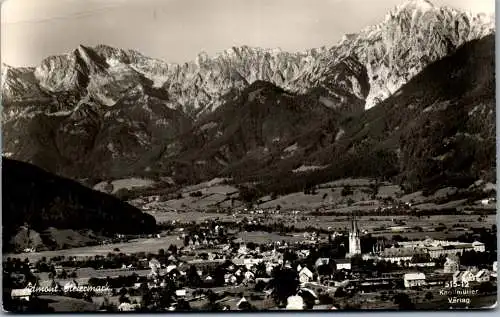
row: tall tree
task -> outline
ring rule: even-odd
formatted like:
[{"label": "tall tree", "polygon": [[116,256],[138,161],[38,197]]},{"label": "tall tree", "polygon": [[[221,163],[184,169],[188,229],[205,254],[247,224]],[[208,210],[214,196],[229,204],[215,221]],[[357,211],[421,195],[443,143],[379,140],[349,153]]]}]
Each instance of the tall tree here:
[{"label": "tall tree", "polygon": [[296,294],[299,288],[300,282],[299,284],[298,275],[296,271],[290,269],[277,267],[273,270],[272,277],[270,284],[273,290],[272,296],[277,305],[282,306],[286,305],[287,298]]}]

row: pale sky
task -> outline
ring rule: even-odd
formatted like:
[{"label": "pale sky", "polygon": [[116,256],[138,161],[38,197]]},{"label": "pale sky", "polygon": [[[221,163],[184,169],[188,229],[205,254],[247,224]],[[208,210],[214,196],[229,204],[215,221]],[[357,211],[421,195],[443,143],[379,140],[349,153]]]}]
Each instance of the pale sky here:
[{"label": "pale sky", "polygon": [[[380,22],[389,10],[405,0],[5,0],[1,8],[1,61],[13,66],[37,66],[45,57],[69,52],[81,44],[89,46],[104,44],[127,49],[135,49],[148,56],[164,59],[169,62],[184,62],[194,59],[200,51],[205,51],[211,55],[231,47],[244,45],[283,49],[289,51],[301,51],[311,48],[334,45],[346,33],[354,33],[369,25]],[[443,5],[474,12],[494,13],[495,0],[430,0],[436,5]]]}]

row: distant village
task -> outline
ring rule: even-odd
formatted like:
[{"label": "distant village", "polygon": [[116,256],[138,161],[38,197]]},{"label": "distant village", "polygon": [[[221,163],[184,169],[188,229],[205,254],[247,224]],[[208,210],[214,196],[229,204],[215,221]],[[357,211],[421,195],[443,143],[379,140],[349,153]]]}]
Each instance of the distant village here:
[{"label": "distant village", "polygon": [[[208,311],[231,310],[324,310],[387,309],[454,308],[488,307],[496,303],[497,275],[496,247],[491,249],[492,243],[496,243],[496,228],[482,230],[465,241],[438,240],[429,238],[414,240],[376,239],[367,235],[359,225],[356,215],[351,215],[348,230],[324,233],[313,231],[304,233],[299,241],[279,241],[260,243],[244,241],[227,224],[212,220],[189,226],[172,224],[171,230],[176,233],[179,244],[168,245],[154,253],[125,253],[115,250],[106,255],[43,258],[33,261],[16,258],[4,258],[3,269],[4,290],[9,292],[4,300],[14,311],[54,310],[47,302],[54,301],[58,303],[70,300],[72,306],[86,311],[91,308],[97,311],[177,311],[198,310]],[[125,235],[117,235],[116,239],[126,239]]]}]

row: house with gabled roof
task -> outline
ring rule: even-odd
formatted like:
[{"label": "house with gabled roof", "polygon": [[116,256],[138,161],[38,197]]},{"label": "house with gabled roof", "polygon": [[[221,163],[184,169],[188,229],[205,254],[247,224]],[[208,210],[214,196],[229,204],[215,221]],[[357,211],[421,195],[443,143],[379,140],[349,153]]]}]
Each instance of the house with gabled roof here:
[{"label": "house with gabled roof", "polygon": [[313,280],[314,275],[313,272],[306,267],[303,267],[298,274],[299,276],[299,281],[304,284],[305,283],[307,283]]},{"label": "house with gabled roof", "polygon": [[483,270],[478,271],[475,276],[476,282],[480,283],[485,282],[489,282],[490,280],[490,275],[491,277],[490,271],[486,269],[481,269]]},{"label": "house with gabled roof", "polygon": [[476,280],[476,274],[475,274],[470,270],[466,270],[468,271],[458,271],[453,274],[453,280],[454,284],[459,285],[468,285],[468,283],[473,282]]}]

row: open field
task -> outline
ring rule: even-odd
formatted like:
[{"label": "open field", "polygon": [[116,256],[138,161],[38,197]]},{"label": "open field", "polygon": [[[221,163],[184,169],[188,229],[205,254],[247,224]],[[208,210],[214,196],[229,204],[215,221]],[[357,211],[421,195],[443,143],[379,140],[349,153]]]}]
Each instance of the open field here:
[{"label": "open field", "polygon": [[219,213],[208,213],[196,211],[177,212],[171,211],[166,212],[150,212],[148,213],[155,217],[155,218],[158,223],[174,221],[184,223],[195,222],[200,223],[206,220],[217,219],[224,221],[235,221],[235,216]]},{"label": "open field", "polygon": [[32,262],[36,261],[43,257],[50,258],[58,256],[63,256],[67,257],[72,256],[80,257],[100,255],[105,256],[116,248],[120,250],[119,252],[126,253],[149,252],[156,253],[161,248],[167,249],[172,244],[180,246],[184,243],[175,236],[167,236],[167,237],[144,239],[138,239],[123,243],[118,243],[103,245],[58,250],[15,254],[4,254],[2,258],[13,257],[24,259],[27,258]]},{"label": "open field", "polygon": [[[127,189],[132,190],[130,189],[147,188],[153,186],[155,183],[155,181],[149,179],[133,178],[129,178],[127,179],[121,179],[115,180],[111,182],[112,186],[112,193],[115,193],[122,189]],[[102,182],[94,186],[94,189],[102,191],[106,191],[105,189],[107,184],[106,182]]]},{"label": "open field", "polygon": [[[358,222],[360,229],[370,232],[374,229],[384,226],[386,227],[399,226],[394,222],[403,221],[407,227],[419,226],[423,228],[427,227],[431,228],[437,226],[440,222],[449,228],[455,224],[458,224],[469,227],[490,227],[496,223],[496,215],[488,215],[484,217],[484,222],[478,222],[479,215],[437,215],[428,217],[400,216],[368,216],[358,217]],[[275,222],[281,221],[289,225],[293,225],[297,228],[303,228],[311,226],[317,228],[336,230],[344,230],[348,228],[349,222],[348,217],[324,216],[310,216],[306,215],[302,216],[299,213],[299,216],[293,217],[289,216],[279,215],[268,221]]]},{"label": "open field", "polygon": [[97,311],[98,307],[94,303],[90,303],[83,300],[69,297],[65,296],[45,295],[38,297],[42,300],[47,302],[49,307],[53,308],[55,312],[88,312]]},{"label": "open field", "polygon": [[279,205],[283,210],[292,209],[313,209],[321,207],[345,204],[350,200],[356,201],[369,200],[371,195],[369,192],[369,188],[352,188],[353,193],[348,196],[342,196],[342,190],[341,186],[336,188],[321,188],[316,191],[316,194],[305,194],[302,192],[298,192],[278,197],[277,199],[271,200],[269,196],[264,197],[260,200],[263,202],[256,207],[261,208],[274,208]]},{"label": "open field", "polygon": [[439,240],[443,240],[454,239],[461,235],[465,233],[462,231],[451,231],[451,230],[447,232],[437,232],[433,231],[429,232],[400,232],[402,233],[396,232],[381,232],[373,233],[372,236],[377,237],[384,237],[388,239],[395,235],[401,236],[410,240],[422,240],[428,238]]},{"label": "open field", "polygon": [[[263,209],[280,207],[282,211],[291,210],[313,210],[317,208],[325,208],[335,212],[350,212],[356,210],[371,211],[383,206],[382,199],[391,198],[402,203],[410,203],[416,208],[422,210],[456,208],[460,210],[470,210],[476,208],[494,208],[496,204],[482,205],[478,202],[471,204],[465,199],[452,201],[451,197],[460,191],[456,188],[450,187],[441,189],[425,197],[421,191],[404,195],[399,185],[384,184],[379,186],[377,194],[373,194],[373,182],[362,180],[344,180],[320,185],[314,194],[306,194],[302,192],[297,192],[277,197],[273,199],[269,196],[260,197],[255,206]],[[175,199],[150,205],[151,210],[201,210],[220,207],[244,209],[244,204],[238,198],[238,192],[236,188],[226,185],[218,185],[210,187],[195,186],[201,193],[201,197],[192,197],[184,190],[182,199]],[[344,185],[349,185],[352,192],[348,194],[343,193]],[[362,205],[368,201],[373,202],[368,206]],[[348,207],[349,203],[353,205]]]},{"label": "open field", "polygon": [[[478,201],[471,203],[466,200],[468,194],[482,189],[486,196],[489,190],[495,187],[494,184],[484,184],[472,189],[459,189],[452,187],[442,188],[429,195],[419,191],[405,195],[400,186],[385,182],[377,184],[375,180],[365,179],[343,179],[338,181],[321,184],[315,189],[314,193],[297,192],[277,197],[265,196],[258,198],[255,203],[254,207],[264,209],[280,207],[282,211],[293,210],[313,210],[321,208],[335,212],[349,212],[357,210],[370,211],[384,206],[384,199],[390,198],[401,203],[411,203],[413,207],[422,210],[456,208],[460,210],[472,210],[476,208],[496,208],[494,203],[490,206],[483,205]],[[158,211],[199,211],[222,208],[245,209],[245,203],[239,199],[239,192],[236,187],[225,184],[223,179],[215,179],[211,181],[183,188],[179,193],[182,197],[165,201],[147,203],[145,210]],[[459,194],[462,195],[453,201],[453,197]],[[365,204],[368,200],[371,204]]]},{"label": "open field", "polygon": [[[234,216],[220,213],[206,213],[193,211],[191,212],[162,212],[150,213],[155,217],[158,222],[170,222],[174,220],[183,223],[194,221],[199,223],[211,219],[218,219],[222,221],[237,221],[245,218],[254,219],[259,218],[265,223],[281,222],[287,225],[299,228],[305,228],[310,226],[315,228],[328,229],[340,231],[348,228],[349,222],[348,218],[344,216],[327,215],[321,216],[314,216],[303,213],[295,215],[285,212],[272,215],[265,219],[263,215],[250,214],[248,213],[241,213]],[[363,216],[358,218],[358,222],[362,230],[373,231],[374,228],[398,226],[395,222],[402,221],[409,227],[419,226],[423,228],[432,228],[441,223],[450,228],[456,224],[467,227],[490,227],[496,223],[496,215],[483,215],[484,221],[478,222],[479,215],[459,214],[461,215],[436,215],[427,217],[403,216]]]},{"label": "open field", "polygon": [[[108,277],[112,278],[122,276],[128,276],[133,275],[142,276],[146,276],[152,271],[149,269],[97,269],[86,267],[76,269],[77,278],[65,278],[67,279],[58,278],[54,279],[59,283],[64,286],[68,282],[74,280],[78,283],[86,284],[90,278],[104,278]],[[34,274],[41,279],[39,280],[49,280],[49,272],[40,272]],[[160,272],[164,272],[165,270],[161,268]]]},{"label": "open field", "polygon": [[240,232],[237,237],[240,238],[246,243],[251,242],[260,244],[279,241],[294,242],[305,241],[303,234],[298,234],[298,233],[286,235],[282,235],[277,233],[271,233],[259,231],[253,232]]},{"label": "open field", "polygon": [[[279,223],[301,229],[309,228],[335,231],[345,231],[350,224],[346,216],[336,216],[335,213],[346,213],[357,210],[369,211],[383,206],[383,198],[390,197],[403,202],[410,202],[419,209],[466,208],[466,200],[445,200],[458,192],[456,188],[443,188],[428,196],[424,196],[421,191],[402,196],[400,187],[386,183],[380,184],[377,195],[373,196],[373,180],[363,179],[346,179],[320,185],[315,194],[294,193],[278,197],[272,200],[269,196],[261,197],[258,208],[274,208],[279,205],[282,209],[280,214],[251,214],[238,207],[242,203],[237,201],[234,209],[240,209],[236,214],[203,212],[221,203],[230,204],[232,198],[238,198],[237,188],[225,184],[223,179],[215,179],[211,181],[185,188],[182,192],[183,199],[175,199],[164,202],[153,202],[148,204],[148,213],[154,216],[158,223],[177,221],[181,223],[200,222],[211,219],[227,222],[241,221],[245,218],[266,224]],[[495,215],[489,215],[481,217],[464,213],[459,215],[442,215],[417,217],[411,216],[364,216],[358,218],[360,229],[374,235],[390,237],[397,234],[413,239],[419,239],[427,236],[435,238],[452,238],[462,234],[466,230],[477,227],[490,227],[497,222]],[[167,248],[171,244],[179,246],[184,242],[174,236],[155,239],[140,239],[129,242],[87,247],[78,247],[69,249],[12,255],[7,253],[4,257],[12,256],[34,260],[44,257],[50,258],[58,255],[71,256],[83,256],[106,255],[117,247],[122,253],[155,252],[161,248]],[[286,237],[276,233],[245,233],[247,239],[256,242],[303,239],[303,236]],[[115,183],[121,185],[149,186],[149,180],[141,180],[134,183],[130,178],[127,182]],[[313,216],[309,213],[319,207],[325,207],[328,213]],[[441,232],[433,232],[434,227],[443,224],[446,228]],[[349,186],[353,193],[341,194],[345,186]],[[189,195],[198,191],[202,193],[200,197],[193,197],[201,194]],[[415,227],[420,227],[423,232],[415,232]],[[291,210],[302,210],[295,215]],[[349,200],[352,205],[346,206]]]}]

